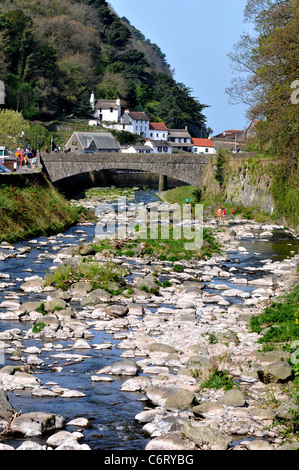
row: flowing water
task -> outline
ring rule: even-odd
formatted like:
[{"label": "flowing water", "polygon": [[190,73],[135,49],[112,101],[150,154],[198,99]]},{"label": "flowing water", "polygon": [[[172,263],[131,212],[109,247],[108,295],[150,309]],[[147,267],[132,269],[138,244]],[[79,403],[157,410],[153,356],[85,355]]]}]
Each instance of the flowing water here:
[{"label": "flowing water", "polygon": [[[81,362],[63,367],[61,372],[52,373],[52,367],[63,365],[66,360],[51,356],[59,351],[62,346],[68,348],[70,341],[52,341],[57,351],[43,351],[39,357],[46,363],[35,370],[35,374],[42,382],[50,387],[52,382],[59,386],[82,391],[86,397],[76,398],[45,398],[33,397],[30,392],[22,391],[8,393],[8,397],[14,409],[23,413],[38,411],[59,414],[66,418],[67,422],[78,417],[85,417],[92,423],[91,429],[84,429],[84,440],[93,450],[143,450],[149,440],[141,431],[142,425],[134,421],[134,416],[143,410],[145,405],[144,394],[138,393],[120,392],[121,385],[127,379],[115,377],[113,382],[93,382],[91,378],[99,369],[118,360],[122,352],[117,346],[121,340],[115,339],[113,335],[102,331],[91,330],[95,337],[88,341],[91,345],[110,341],[114,346],[110,349],[100,351],[92,349],[86,351],[70,349],[70,353],[84,354],[88,357]],[[43,277],[53,264],[53,258],[47,255],[53,255],[57,247],[63,248],[75,244],[92,241],[94,237],[95,225],[83,225],[70,228],[66,233],[51,237],[40,237],[15,244],[13,253],[18,252],[18,256],[0,262],[0,273],[10,274],[11,279],[2,281],[15,284],[0,290],[0,303],[4,300],[17,298],[21,302],[44,300],[47,294],[25,294],[20,291],[20,286],[26,277],[37,275]],[[249,279],[263,276],[262,267],[266,260],[279,261],[298,253],[299,241],[283,230],[275,232],[271,241],[258,239],[242,240],[242,244],[247,250],[249,254],[229,253],[229,260],[221,265],[225,269],[236,268],[239,276],[245,276]],[[156,200],[155,191],[137,191],[135,195],[134,203],[144,202],[145,204]],[[0,320],[0,331],[15,328],[26,330],[32,326],[21,322]],[[22,343],[27,347],[32,346],[43,347],[42,343],[32,339]],[[16,447],[23,441],[15,439],[1,441]],[[7,355],[5,359],[5,365],[19,365]],[[236,284],[228,284],[224,279],[213,279],[213,282],[226,283],[229,287],[236,288]],[[32,249],[23,255],[22,250],[28,246]],[[74,431],[78,429],[67,426],[67,430]],[[37,442],[44,443],[45,439],[39,438]],[[217,293],[212,287],[209,292]],[[251,287],[241,287],[250,291]],[[6,311],[0,307],[1,313]]]}]

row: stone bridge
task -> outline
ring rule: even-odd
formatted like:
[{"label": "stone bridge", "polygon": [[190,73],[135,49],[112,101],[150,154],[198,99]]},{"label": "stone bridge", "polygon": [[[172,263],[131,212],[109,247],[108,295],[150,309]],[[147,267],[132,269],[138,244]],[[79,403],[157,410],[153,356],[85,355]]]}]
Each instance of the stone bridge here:
[{"label": "stone bridge", "polygon": [[43,171],[46,172],[52,183],[56,183],[64,179],[85,173],[95,172],[105,170],[135,170],[158,174],[160,175],[160,190],[166,189],[167,181],[167,176],[197,187],[201,187],[201,180],[204,169],[209,161],[210,157],[205,155],[186,154],[135,154],[113,153],[81,154],[74,153],[54,154],[41,154],[41,163]]}]

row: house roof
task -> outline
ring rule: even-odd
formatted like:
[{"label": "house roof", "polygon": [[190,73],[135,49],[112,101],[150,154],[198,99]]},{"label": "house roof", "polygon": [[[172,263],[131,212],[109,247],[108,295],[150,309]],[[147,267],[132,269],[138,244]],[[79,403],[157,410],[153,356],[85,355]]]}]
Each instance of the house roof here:
[{"label": "house roof", "polygon": [[210,147],[215,148],[215,146],[213,142],[209,139],[205,138],[192,138],[192,140],[191,141],[194,146],[203,147]]},{"label": "house roof", "polygon": [[175,144],[174,143],[169,141],[163,140],[152,140],[152,139],[149,141],[153,146],[158,147],[171,147]]},{"label": "house roof", "polygon": [[244,131],[242,130],[227,130],[213,137],[214,139],[217,138],[230,140],[228,139],[235,139],[235,136],[237,136],[237,137],[242,134],[243,134]]},{"label": "house roof", "polygon": [[100,109],[107,110],[111,108],[115,110],[117,110],[119,109],[119,105],[117,104],[115,100],[96,100],[95,107],[96,110]]},{"label": "house roof", "polygon": [[157,122],[150,122],[150,124],[149,129],[152,130],[157,130],[168,131],[168,129],[164,123],[164,122],[159,123]]},{"label": "house roof", "polygon": [[169,137],[173,137],[173,138],[177,137],[182,138],[190,138],[191,140],[191,135],[189,133],[186,129],[168,129],[169,133]]},{"label": "house roof", "polygon": [[143,120],[150,121],[150,120],[146,114],[142,112],[133,111],[129,111],[129,115],[135,120]]},{"label": "house roof", "polygon": [[74,137],[77,137],[81,144],[84,149],[88,149],[93,142],[98,150],[109,150],[120,149],[120,146],[116,139],[110,133],[106,132],[101,133],[83,132],[75,132],[70,140],[74,140]]}]

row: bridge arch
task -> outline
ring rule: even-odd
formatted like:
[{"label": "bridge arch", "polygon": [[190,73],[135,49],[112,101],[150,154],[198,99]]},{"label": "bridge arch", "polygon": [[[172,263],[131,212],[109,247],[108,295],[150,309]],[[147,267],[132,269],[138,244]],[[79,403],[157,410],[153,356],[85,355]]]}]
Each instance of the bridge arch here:
[{"label": "bridge arch", "polygon": [[105,170],[135,170],[162,175],[176,179],[188,184],[200,187],[203,172],[209,161],[209,157],[205,155],[186,154],[136,154],[110,153],[84,154],[65,153],[61,154],[41,154],[41,160],[42,168],[47,174],[52,183],[57,183],[62,180],[66,180],[77,175]]}]

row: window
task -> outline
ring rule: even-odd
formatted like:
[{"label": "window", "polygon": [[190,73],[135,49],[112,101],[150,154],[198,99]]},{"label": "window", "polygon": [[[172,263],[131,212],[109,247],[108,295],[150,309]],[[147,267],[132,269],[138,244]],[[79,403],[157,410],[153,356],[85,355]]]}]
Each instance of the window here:
[{"label": "window", "polygon": [[166,154],[168,150],[168,148],[167,147],[163,147],[163,150]]},{"label": "window", "polygon": [[206,147],[205,152],[208,153],[209,151],[208,147],[207,149]]}]

